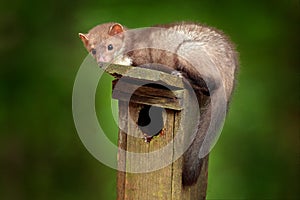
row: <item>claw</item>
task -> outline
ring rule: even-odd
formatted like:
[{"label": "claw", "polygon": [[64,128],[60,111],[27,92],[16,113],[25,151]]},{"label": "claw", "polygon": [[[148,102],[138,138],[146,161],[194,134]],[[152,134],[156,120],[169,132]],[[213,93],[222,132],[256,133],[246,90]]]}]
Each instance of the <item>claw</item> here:
[{"label": "claw", "polygon": [[183,77],[182,73],[176,70],[175,70],[171,72],[171,75],[174,75],[178,77],[183,78]]}]

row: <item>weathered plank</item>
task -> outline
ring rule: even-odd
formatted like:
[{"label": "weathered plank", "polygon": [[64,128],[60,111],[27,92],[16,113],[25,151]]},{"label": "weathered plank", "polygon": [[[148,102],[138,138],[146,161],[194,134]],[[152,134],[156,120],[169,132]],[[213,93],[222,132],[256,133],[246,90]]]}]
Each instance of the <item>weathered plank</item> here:
[{"label": "weathered plank", "polygon": [[[172,165],[171,165],[159,170],[151,172],[145,173],[126,173],[126,179],[124,183],[125,187],[125,191],[124,200],[141,199],[149,200],[153,199],[162,200],[171,200],[171,190]],[[139,110],[143,109],[141,104],[130,103],[130,107],[132,115],[133,121],[128,121],[128,131],[131,134],[127,136],[127,151],[131,152],[142,153],[149,153],[153,151],[160,150],[164,146],[171,140],[173,136],[172,131],[172,127],[174,122],[174,118],[172,110],[167,110],[165,115],[166,119],[165,131],[164,134],[153,140],[149,143],[144,142],[142,133],[140,129],[136,128],[136,124],[130,122],[137,121]],[[130,155],[126,155],[126,159],[127,163],[126,165],[127,169],[134,168],[133,164],[139,163],[141,162],[145,162],[144,158],[138,161],[139,157],[130,157]]]},{"label": "weathered plank", "polygon": [[158,84],[166,85],[171,87],[180,88],[184,88],[184,83],[182,79],[180,77],[163,72],[139,67],[127,66],[112,64],[108,65],[104,70],[108,73],[117,78],[123,77],[130,78],[132,79],[130,80],[144,80],[149,83],[149,81],[154,82]]},{"label": "weathered plank", "polygon": [[126,105],[126,102],[119,101],[119,127],[123,127],[119,129],[118,142],[118,149],[119,147],[118,154],[118,163],[117,182],[117,200],[123,200],[125,196],[125,184],[124,184],[126,180],[126,159],[127,139],[127,133],[124,131],[127,131],[128,108]]},{"label": "weathered plank", "polygon": [[158,88],[148,85],[138,85],[134,83],[127,82],[127,81],[122,79],[120,80],[115,80],[113,83],[113,95],[112,93],[113,98],[118,99],[124,101],[129,101],[142,104],[158,106],[159,107],[171,109],[176,110],[181,110],[183,106],[182,104],[183,94],[183,89],[172,90],[172,91],[167,88],[163,87]]}]

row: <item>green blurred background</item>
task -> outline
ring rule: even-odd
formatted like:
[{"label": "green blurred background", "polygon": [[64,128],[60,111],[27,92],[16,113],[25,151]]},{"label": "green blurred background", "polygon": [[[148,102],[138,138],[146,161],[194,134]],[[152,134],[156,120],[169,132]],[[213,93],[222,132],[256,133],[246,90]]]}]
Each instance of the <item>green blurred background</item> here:
[{"label": "green blurred background", "polygon": [[[229,115],[219,141],[211,153],[209,169],[208,199],[281,199],[300,198],[300,187],[299,114],[300,90],[299,71],[299,0],[247,1],[229,0],[225,1],[209,0],[195,0],[143,1],[135,0],[61,1],[10,0],[0,2],[0,50],[1,54],[0,93],[0,199],[92,199],[116,199],[116,171],[105,166],[91,156],[80,141],[73,123],[71,101],[73,83],[78,69],[87,53],[78,37],[78,32],[86,32],[96,24],[112,21],[117,21],[131,28],[144,27],[159,23],[164,23],[184,20],[201,22],[220,28],[231,37],[240,53],[241,67],[238,86]],[[112,119],[110,108],[110,77],[104,76],[99,87],[97,102],[98,116],[112,140],[116,140],[117,128]]]}]

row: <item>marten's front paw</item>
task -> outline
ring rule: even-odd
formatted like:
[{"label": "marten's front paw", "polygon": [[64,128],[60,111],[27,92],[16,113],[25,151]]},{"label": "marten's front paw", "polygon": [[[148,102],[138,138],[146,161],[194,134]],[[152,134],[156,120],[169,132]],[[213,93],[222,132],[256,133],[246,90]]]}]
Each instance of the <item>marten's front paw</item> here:
[{"label": "marten's front paw", "polygon": [[180,72],[176,70],[175,70],[171,72],[171,75],[174,75],[178,77],[183,78],[183,74]]}]

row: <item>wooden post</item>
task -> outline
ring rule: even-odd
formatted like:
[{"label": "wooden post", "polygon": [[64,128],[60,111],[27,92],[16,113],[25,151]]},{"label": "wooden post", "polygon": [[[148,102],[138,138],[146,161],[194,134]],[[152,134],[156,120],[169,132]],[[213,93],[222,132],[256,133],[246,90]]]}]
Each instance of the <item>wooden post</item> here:
[{"label": "wooden post", "polygon": [[[183,125],[181,120],[186,106],[190,106],[195,105],[188,92],[181,78],[155,70],[126,66],[111,65],[104,70],[117,78],[113,82],[113,98],[119,99],[119,126],[120,127],[118,145],[119,147],[118,162],[119,169],[117,177],[117,200],[192,200],[205,199],[206,195],[208,168],[208,155],[203,160],[203,164],[201,173],[197,183],[192,186],[182,186],[182,174],[183,156],[181,156],[173,162],[161,169],[145,173],[131,173],[127,171],[135,168],[141,163],[145,166],[151,166],[151,158],[147,159],[139,158],[132,158],[130,152],[149,154],[149,158],[152,152],[160,150],[167,145],[177,136],[181,142],[183,147],[185,136],[184,132],[190,129],[194,126],[189,123],[194,120],[185,120]],[[140,111],[148,106],[154,106],[157,108],[162,108],[161,117],[163,127],[158,136],[153,138],[150,142],[145,142],[143,132],[137,124],[140,117]],[[177,156],[178,146],[171,143],[173,147],[171,152],[167,154],[165,160],[171,160]]]}]

